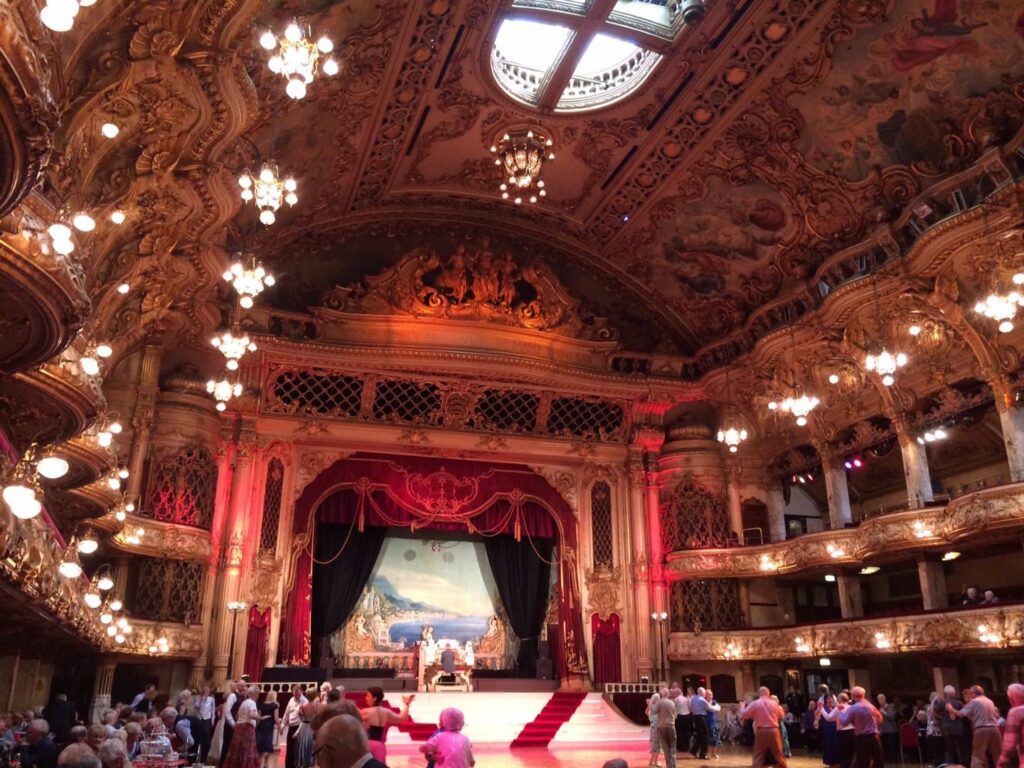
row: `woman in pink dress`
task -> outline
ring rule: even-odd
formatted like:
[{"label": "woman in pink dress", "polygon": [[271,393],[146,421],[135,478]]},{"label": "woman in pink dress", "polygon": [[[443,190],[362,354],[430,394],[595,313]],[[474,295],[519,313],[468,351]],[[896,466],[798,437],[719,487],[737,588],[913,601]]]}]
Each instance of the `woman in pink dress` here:
[{"label": "woman in pink dress", "polygon": [[439,768],[472,768],[475,764],[470,740],[461,733],[464,723],[464,714],[458,708],[446,708],[441,712],[439,720],[443,730],[431,737],[420,749]]}]

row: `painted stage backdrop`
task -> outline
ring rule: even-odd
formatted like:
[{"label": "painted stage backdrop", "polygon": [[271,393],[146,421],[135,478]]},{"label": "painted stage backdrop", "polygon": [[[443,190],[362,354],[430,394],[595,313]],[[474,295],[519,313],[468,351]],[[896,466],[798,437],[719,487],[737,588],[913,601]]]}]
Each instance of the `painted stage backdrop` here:
[{"label": "painted stage backdrop", "polygon": [[380,557],[360,601],[346,625],[332,636],[332,650],[345,668],[371,670],[389,666],[409,675],[414,671],[418,644],[429,627],[435,641],[455,640],[461,648],[472,642],[477,667],[503,668],[506,656],[506,638],[512,637],[503,619],[483,543],[389,536],[385,541]]}]

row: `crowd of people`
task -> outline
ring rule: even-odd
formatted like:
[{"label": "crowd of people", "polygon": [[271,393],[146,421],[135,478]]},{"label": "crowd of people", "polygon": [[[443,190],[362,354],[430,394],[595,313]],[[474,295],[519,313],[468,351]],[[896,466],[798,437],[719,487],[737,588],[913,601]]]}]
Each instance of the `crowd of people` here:
[{"label": "crowd of people", "polygon": [[792,754],[791,743],[803,745],[811,753],[821,753],[824,768],[884,768],[885,763],[902,762],[900,728],[910,728],[921,748],[922,759],[931,765],[969,766],[973,768],[1004,768],[1019,760],[1018,752],[1024,745],[1024,685],[1013,683],[1006,690],[1011,707],[1004,718],[979,684],[959,692],[952,685],[911,707],[878,693],[874,704],[860,686],[834,693],[822,685],[817,699],[805,703],[801,694],[792,689],[783,703],[765,687],[743,704],[727,705],[719,728],[720,706],[705,688],[684,695],[676,685],[652,695],[647,706],[651,725],[649,766],[659,766],[659,755],[664,754],[666,768],[675,768],[679,753],[688,753],[694,758],[715,759],[717,746],[725,742],[753,747],[753,768],[771,764],[784,768]]},{"label": "crowd of people", "polygon": [[[261,695],[261,687],[243,680],[229,685],[227,694],[219,704],[209,687],[181,691],[167,707],[157,708],[157,686],[148,684],[129,704],[118,704],[102,714],[102,722],[86,727],[65,695],[58,695],[49,707],[0,718],[0,753],[6,756],[5,764],[29,768],[131,768],[133,760],[144,765],[150,758],[183,760],[188,763],[217,764],[224,768],[271,768],[280,743],[285,743],[285,768],[385,768],[387,731],[410,720],[409,707],[415,696],[404,696],[402,709],[397,712],[385,706],[383,690],[372,687],[366,692],[362,708],[346,697],[344,688],[327,683],[304,690],[296,684],[282,714],[274,691]],[[437,730],[420,748],[429,766],[471,768],[475,763],[470,740],[461,733],[465,721],[462,711],[451,707],[441,712]]]}]

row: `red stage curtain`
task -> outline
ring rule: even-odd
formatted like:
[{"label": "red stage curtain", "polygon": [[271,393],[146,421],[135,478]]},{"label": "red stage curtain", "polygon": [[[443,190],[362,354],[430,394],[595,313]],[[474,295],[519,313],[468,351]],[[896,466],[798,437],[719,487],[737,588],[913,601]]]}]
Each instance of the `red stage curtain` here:
[{"label": "red stage curtain", "polygon": [[271,619],[271,608],[267,608],[261,613],[256,605],[252,605],[249,612],[249,621],[243,670],[254,683],[260,681],[266,662],[267,644]]},{"label": "red stage curtain", "polygon": [[621,681],[620,621],[618,615],[613,613],[607,620],[602,620],[598,614],[593,614],[591,623],[593,640],[593,664],[594,682],[600,688],[606,683],[616,683]]},{"label": "red stage curtain", "polygon": [[[299,547],[290,563],[290,587],[281,631],[280,658],[284,663],[306,665],[310,659],[310,625],[312,560],[310,556],[315,521],[353,523],[359,528],[369,525],[478,533],[490,536],[500,534],[555,539],[559,554],[559,614],[562,654],[552,654],[564,659],[558,674],[564,676],[587,675],[579,584],[576,578],[577,527],[571,508],[547,480],[523,465],[491,465],[484,462],[403,457],[400,463],[386,456],[362,454],[336,462],[311,482],[297,500],[293,522],[294,540]],[[351,505],[330,497],[345,488],[359,497],[353,513]]]}]

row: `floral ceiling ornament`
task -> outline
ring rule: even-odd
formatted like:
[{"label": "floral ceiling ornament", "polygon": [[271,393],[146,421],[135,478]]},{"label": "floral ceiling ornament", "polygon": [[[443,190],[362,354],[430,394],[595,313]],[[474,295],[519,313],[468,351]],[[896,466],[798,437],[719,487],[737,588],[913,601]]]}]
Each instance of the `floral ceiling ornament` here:
[{"label": "floral ceiling ornament", "polygon": [[286,92],[289,97],[297,100],[305,97],[308,85],[312,83],[319,70],[328,76],[335,76],[339,71],[339,64],[332,58],[327,58],[320,64],[320,58],[331,53],[334,47],[333,41],[324,34],[314,43],[311,38],[313,34],[307,25],[304,30],[296,21],[292,21],[286,28],[282,37],[278,37],[270,30],[264,31],[259,40],[261,47],[272,53],[268,61],[268,69],[287,80]]},{"label": "floral ceiling ornament", "polygon": [[531,203],[536,203],[540,197],[546,197],[545,183],[541,176],[544,164],[555,159],[552,139],[542,132],[530,129],[508,131],[489,148],[495,156],[495,165],[501,167],[504,177],[499,189],[503,200],[511,200],[518,206],[526,199]]}]

